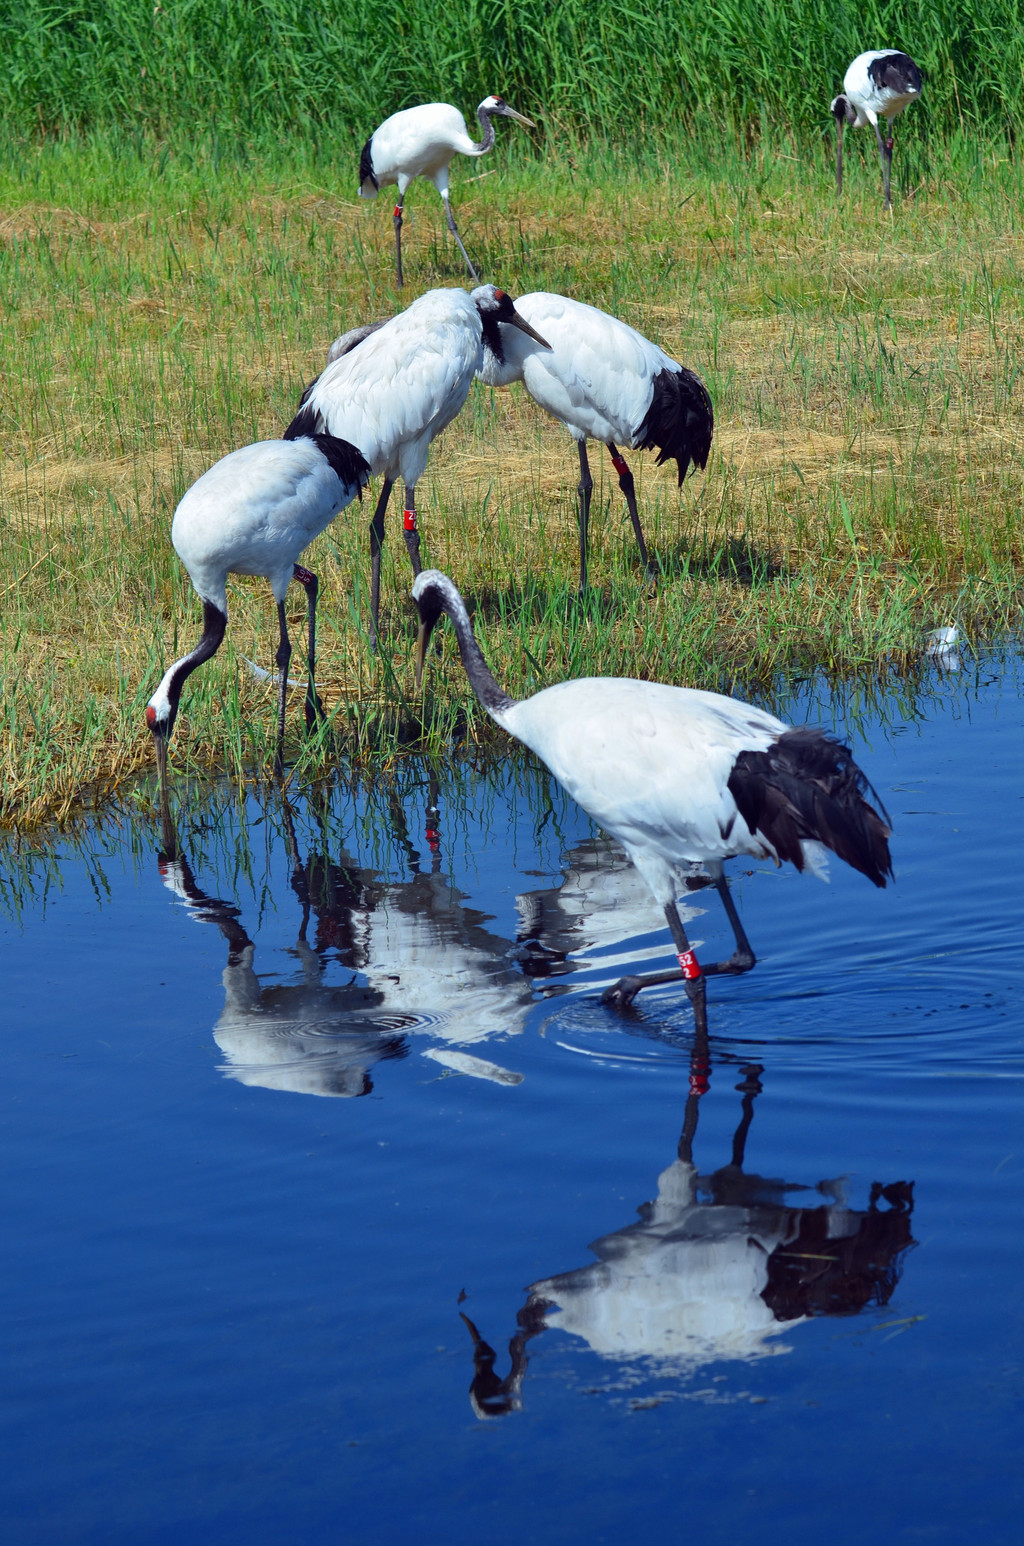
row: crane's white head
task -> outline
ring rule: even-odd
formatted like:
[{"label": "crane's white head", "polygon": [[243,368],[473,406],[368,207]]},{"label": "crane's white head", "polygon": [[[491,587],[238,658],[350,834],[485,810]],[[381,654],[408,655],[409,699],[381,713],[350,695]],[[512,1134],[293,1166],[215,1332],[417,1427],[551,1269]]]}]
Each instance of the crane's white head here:
[{"label": "crane's white head", "polygon": [[478,105],[478,116],[506,116],[527,127],[537,127],[533,121],[512,109],[499,95],[491,95]]},{"label": "crane's white head", "polygon": [[531,338],[543,348],[550,349],[551,345],[516,311],[512,299],[507,293],[491,284],[476,287],[471,293],[471,298],[480,314],[485,347],[490,349],[501,363],[504,359],[504,350],[501,339],[500,325],[505,324],[516,328]]},{"label": "crane's white head", "polygon": [[166,672],[159,685],[147,704],[145,714],[147,724],[155,739],[167,742],[173,729],[177,713],[180,688],[172,699],[171,690],[177,668],[177,663]]},{"label": "crane's white head", "polygon": [[462,597],[449,577],[437,570],[424,570],[416,578],[410,592],[419,612],[420,624],[416,645],[415,668],[417,688],[421,687],[426,653],[433,630],[443,614],[447,611],[454,621],[462,620],[468,628],[469,618]]}]

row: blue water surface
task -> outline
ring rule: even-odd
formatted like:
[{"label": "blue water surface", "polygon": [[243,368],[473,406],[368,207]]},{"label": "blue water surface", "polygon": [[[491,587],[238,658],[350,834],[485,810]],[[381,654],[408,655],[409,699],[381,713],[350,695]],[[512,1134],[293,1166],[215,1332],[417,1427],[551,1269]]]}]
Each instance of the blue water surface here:
[{"label": "blue water surface", "polygon": [[[626,1018],[600,1006],[597,988],[629,969],[666,964],[668,934],[633,871],[541,770],[513,763],[436,780],[414,763],[375,786],[236,798],[223,786],[179,791],[179,855],[168,859],[151,819],[110,813],[66,839],[6,840],[0,891],[3,1014],[0,1514],[9,1546],[445,1541],[642,1541],[1018,1542],[1024,1497],[1022,911],[1024,712],[1019,661],[991,657],[867,707],[805,683],[783,710],[847,733],[893,819],[897,884],[881,892],[835,861],[829,886],[767,865],[733,861],[737,901],[760,962],[746,978],[710,981],[711,1087],[692,1064],[692,1018],[682,990],[651,990]],[[690,933],[710,960],[732,948],[716,897],[690,896]]]}]

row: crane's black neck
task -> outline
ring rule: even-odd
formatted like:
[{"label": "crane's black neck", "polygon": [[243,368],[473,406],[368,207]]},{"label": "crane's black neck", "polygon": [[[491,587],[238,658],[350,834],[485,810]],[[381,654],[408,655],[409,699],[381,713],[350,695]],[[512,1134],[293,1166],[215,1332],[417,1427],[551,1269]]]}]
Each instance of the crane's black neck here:
[{"label": "crane's black neck", "polygon": [[478,308],[481,319],[483,345],[485,350],[490,350],[499,365],[504,365],[506,361],[504,346],[501,331],[501,323],[495,310]]},{"label": "crane's black neck", "polygon": [[167,697],[170,707],[170,723],[172,727],[176,717],[183,685],[189,675],[216,652],[224,638],[227,622],[227,615],[212,603],[204,599],[203,604],[204,630],[202,637],[191,652],[176,663],[169,674],[166,686]]},{"label": "crane's black neck", "polygon": [[495,131],[492,121],[490,111],[481,105],[476,112],[483,131],[483,138],[476,146],[474,154],[480,156],[488,152],[493,147],[495,140]]},{"label": "crane's black neck", "polygon": [[440,576],[444,583],[436,581],[427,588],[419,599],[421,619],[429,632],[442,612],[446,612],[455,630],[464,669],[475,694],[486,711],[501,722],[502,716],[517,703],[499,684],[490,670],[475,637],[469,617],[462,598],[450,581]]}]

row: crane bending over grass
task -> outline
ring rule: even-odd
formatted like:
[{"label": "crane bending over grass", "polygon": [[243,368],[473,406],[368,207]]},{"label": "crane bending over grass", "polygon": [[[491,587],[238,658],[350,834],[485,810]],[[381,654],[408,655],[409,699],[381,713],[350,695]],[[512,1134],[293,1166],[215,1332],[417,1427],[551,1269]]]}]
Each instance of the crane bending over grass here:
[{"label": "crane bending over grass", "polygon": [[255,443],[226,455],[196,481],[178,504],[172,523],[172,542],[204,607],[204,632],[198,644],[166,671],[145,712],[153,738],[164,810],[167,806],[166,773],[167,745],[176,721],[182,688],[187,677],[218,650],[227,627],[226,579],[229,573],[267,577],[277,605],[280,640],[276,660],[279,670],[277,765],[282,766],[287,673],[291,650],[283,601],[291,578],[299,581],[306,591],[308,616],[308,681],[305,710],[308,728],[323,711],[315,690],[315,616],[318,588],[317,576],[296,562],[303,549],[359,494],[370,473],[366,460],[354,446],[327,433]]},{"label": "crane bending over grass", "polygon": [[[832,100],[831,107],[837,129],[836,168],[837,194],[842,192],[842,154],[844,123],[858,129],[870,123],[875,130],[881,162],[886,210],[891,208],[890,174],[893,149],[892,120],[922,94],[922,72],[908,54],[891,50],[872,50],[857,56],[846,71],[842,93]],[[878,124],[879,117],[886,119],[889,129],[889,140],[884,140]]]},{"label": "crane bending over grass", "polygon": [[533,129],[537,125],[510,107],[500,96],[490,95],[480,103],[476,114],[483,130],[483,139],[477,143],[470,138],[462,112],[450,104],[434,103],[406,109],[390,116],[375,130],[362,149],[359,170],[361,198],[374,199],[382,186],[397,183],[399,197],[393,213],[398,287],[403,285],[401,249],[402,212],[405,194],[411,182],[419,175],[432,181],[443,202],[447,224],[458,245],[474,283],[479,278],[460,237],[450,205],[449,186],[449,164],[455,153],[478,158],[490,150],[496,140],[492,116],[505,116]]},{"label": "crane bending over grass", "polygon": [[335,356],[305,392],[287,436],[314,434],[322,429],[359,446],[373,474],[385,477],[370,529],[371,573],[371,644],[375,647],[379,626],[380,565],[386,511],[394,481],[401,476],[405,487],[404,533],[415,576],[421,569],[414,489],[425,468],[431,443],[460,411],[482,361],[483,337],[495,337],[499,321],[512,331],[523,331],[542,349],[549,346],[518,312],[508,294],[488,284],[468,293],[460,288],[429,291],[391,320],[343,335],[331,348]]},{"label": "crane bending over grass", "polygon": [[[415,666],[419,683],[430,635],[443,613],[454,625],[464,669],[481,704],[496,722],[535,752],[571,795],[625,849],[664,911],[677,952],[678,969],[623,978],[603,994],[603,1001],[625,1008],[642,987],[681,980],[692,1003],[698,1032],[707,1033],[705,976],[746,972],[756,963],[723,874],[723,861],[743,853],[822,871],[823,845],[882,888],[891,874],[888,817],[848,748],[817,727],[792,727],[751,705],[718,694],[623,678],[585,678],[563,682],[517,702],[500,687],[484,661],[461,596],[447,575],[425,570],[412,585],[421,621]],[[729,960],[701,968],[689,943],[676,905],[684,873],[696,862],[707,866],[734,933],[736,948]]]},{"label": "crane bending over grass", "polygon": [[628,508],[644,569],[653,576],[637,508],[633,475],[617,447],[621,442],[633,449],[658,449],[658,465],[675,458],[680,486],[690,465],[705,468],[713,435],[713,408],[703,381],[630,326],[591,306],[557,294],[535,292],[516,300],[517,312],[543,333],[550,346],[544,353],[522,335],[516,336],[501,325],[485,337],[481,380],[497,387],[521,380],[530,396],[566,427],[579,446],[579,515],[580,591],[586,589],[589,512],[593,484],[586,451],[588,436],[606,443]]}]

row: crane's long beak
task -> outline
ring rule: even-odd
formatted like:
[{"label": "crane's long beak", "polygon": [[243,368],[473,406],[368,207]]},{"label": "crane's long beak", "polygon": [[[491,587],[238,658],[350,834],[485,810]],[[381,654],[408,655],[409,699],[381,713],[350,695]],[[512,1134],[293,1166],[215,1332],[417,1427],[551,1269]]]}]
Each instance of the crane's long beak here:
[{"label": "crane's long beak", "polygon": [[501,319],[509,325],[515,326],[537,342],[543,347],[550,350],[552,346],[519,314],[513,311],[513,316],[505,317]]},{"label": "crane's long beak", "polygon": [[533,121],[517,112],[506,104],[497,110],[501,115],[509,117],[527,127],[536,128],[537,126]]}]

